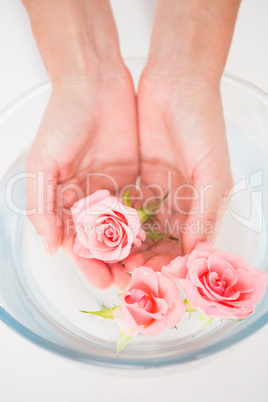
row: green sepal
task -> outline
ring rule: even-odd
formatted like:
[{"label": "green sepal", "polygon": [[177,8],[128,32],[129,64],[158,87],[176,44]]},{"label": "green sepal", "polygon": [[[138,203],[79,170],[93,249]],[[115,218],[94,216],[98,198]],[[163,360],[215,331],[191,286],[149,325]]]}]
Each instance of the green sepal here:
[{"label": "green sepal", "polygon": [[157,212],[157,211],[168,196],[169,192],[167,192],[164,197],[160,200],[151,201],[146,208],[138,208],[137,211],[141,221],[141,223],[145,223],[148,219],[154,219],[154,217],[152,217],[153,214]]},{"label": "green sepal", "polygon": [[93,312],[87,311],[82,311],[82,310],[79,312],[86,313],[97,316],[107,319],[114,319],[113,312],[118,306],[114,306],[116,307],[108,308],[98,311],[91,311]]},{"label": "green sepal", "polygon": [[229,318],[231,319],[226,319],[227,322],[230,322],[228,321],[233,322],[239,322],[245,320],[243,319],[233,319]]},{"label": "green sepal", "polygon": [[171,240],[175,241],[179,241],[179,239],[175,237],[171,236],[165,236]]},{"label": "green sepal", "polygon": [[130,337],[124,334],[124,332],[120,331],[117,342],[117,358],[119,354],[119,353],[130,341],[133,337],[134,336]]},{"label": "green sepal", "polygon": [[199,330],[203,329],[213,322],[215,318],[204,315],[206,314],[200,313],[199,314],[199,321],[198,330]]},{"label": "green sepal", "polygon": [[130,197],[130,190],[128,190],[124,192],[121,198],[122,198],[123,201],[125,205],[129,207],[131,206]]},{"label": "green sepal", "polygon": [[146,237],[146,238],[150,240],[154,240],[168,238],[172,240],[178,241],[180,239],[170,236],[166,235],[162,233],[153,231],[146,231],[145,229]]},{"label": "green sepal", "polygon": [[145,208],[138,208],[137,211],[138,214],[141,222],[142,224],[146,222],[149,218],[150,216],[150,212]]},{"label": "green sepal", "polygon": [[165,200],[168,196],[169,192],[169,190],[162,199],[157,201],[158,200],[152,201],[151,201],[148,205],[147,209],[152,213],[157,211],[161,205]]},{"label": "green sepal", "polygon": [[164,234],[159,232],[150,231],[146,231],[145,229],[146,237],[147,239],[151,240],[162,239],[168,237]]},{"label": "green sepal", "polygon": [[189,312],[190,313],[198,311],[198,310],[189,303],[187,299],[184,299],[184,303],[186,306],[186,312]]}]

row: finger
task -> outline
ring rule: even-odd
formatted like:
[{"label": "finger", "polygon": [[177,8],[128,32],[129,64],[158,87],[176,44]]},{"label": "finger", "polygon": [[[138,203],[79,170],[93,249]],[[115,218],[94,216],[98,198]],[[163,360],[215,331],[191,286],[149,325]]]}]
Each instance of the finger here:
[{"label": "finger", "polygon": [[100,290],[105,290],[109,289],[113,282],[112,274],[109,269],[106,263],[102,261],[94,259],[86,259],[78,256],[74,256],[75,257],[70,259],[73,259],[76,266],[85,279],[93,286]]},{"label": "finger", "polygon": [[89,259],[83,258],[74,253],[73,250],[74,241],[75,239],[74,226],[70,225],[69,218],[68,216],[64,216],[64,232],[62,244],[62,248],[71,260],[72,260],[79,271],[87,281],[95,287],[100,290],[104,290],[109,289],[113,282],[113,277],[111,272],[107,264],[102,261],[95,259]]},{"label": "finger", "polygon": [[168,238],[164,238],[157,242],[151,249],[151,250],[154,254],[155,255],[166,255],[173,256],[173,258],[176,256],[181,255],[181,246],[180,242],[176,240],[172,240]]},{"label": "finger", "polygon": [[143,245],[144,251],[136,251],[130,255],[124,260],[124,264],[125,268],[128,272],[133,272],[134,269],[138,267],[145,266],[152,268],[156,271],[160,271],[163,265],[166,265],[177,256],[182,254],[181,247],[180,243],[167,238],[159,241],[154,244],[153,243],[149,249],[148,247],[148,243]]},{"label": "finger", "polygon": [[146,262],[147,261],[156,254],[150,250],[146,250],[148,251],[137,252],[128,256],[124,261],[124,265],[127,272],[133,272],[134,269],[138,267],[144,266]]},{"label": "finger", "polygon": [[145,266],[149,267],[155,271],[161,271],[161,270],[164,265],[168,265],[175,257],[182,254],[180,242],[172,240],[168,238],[165,238],[160,241],[154,245],[151,249],[151,250],[154,254],[154,256],[150,258],[145,262]]},{"label": "finger", "polygon": [[150,258],[145,262],[145,266],[150,268],[154,270],[155,271],[161,271],[162,267],[169,264],[174,258],[175,257],[170,255],[164,254],[160,255],[156,255]]},{"label": "finger", "polygon": [[56,196],[57,176],[53,169],[48,169],[48,167],[39,160],[33,159],[30,155],[26,160],[25,164],[26,178],[26,203],[27,215],[34,227],[39,237],[40,244],[43,250],[47,254],[51,254],[57,251],[61,244],[63,230],[62,227],[62,223],[56,212]]},{"label": "finger", "polygon": [[223,218],[227,209],[228,203],[228,199],[229,193],[231,186],[227,186],[225,191],[220,202],[219,208],[218,211],[217,220],[214,228],[214,232],[212,238],[212,239],[214,242],[219,232]]},{"label": "finger", "polygon": [[196,243],[202,241],[212,241],[215,236],[215,229],[216,223],[219,217],[219,212],[224,191],[224,184],[215,178],[210,181],[206,180],[196,186],[199,188],[202,184],[202,188],[208,190],[205,192],[200,192],[198,197],[192,202],[189,213],[184,224],[184,229],[182,232],[182,245],[184,254],[189,254],[194,248]]},{"label": "finger", "polygon": [[123,290],[127,288],[129,284],[130,280],[130,274],[127,272],[126,271],[120,263],[115,263],[111,264],[108,264],[110,271],[112,275],[113,281],[113,285],[116,289],[121,290]]},{"label": "finger", "polygon": [[109,288],[112,284],[113,280],[112,275],[109,268],[107,264],[102,261],[95,259],[90,259],[84,258],[79,256],[73,252],[73,247],[75,239],[75,234],[74,225],[72,225],[71,219],[69,215],[64,215],[64,232],[63,236],[62,247],[68,256],[73,262],[77,269],[88,282],[95,287],[100,290],[105,290]]}]

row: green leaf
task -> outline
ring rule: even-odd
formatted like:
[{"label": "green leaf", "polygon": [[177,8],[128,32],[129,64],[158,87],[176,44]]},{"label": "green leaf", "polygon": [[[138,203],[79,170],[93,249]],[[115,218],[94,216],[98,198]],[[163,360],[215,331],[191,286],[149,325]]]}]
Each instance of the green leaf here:
[{"label": "green leaf", "polygon": [[161,239],[166,238],[167,236],[159,232],[150,231],[146,231],[145,229],[146,237],[146,238],[150,240]]},{"label": "green leaf", "polygon": [[206,327],[214,321],[214,318],[212,317],[206,316],[205,314],[201,313],[199,313],[199,321],[198,330],[204,329]]},{"label": "green leaf", "polygon": [[198,310],[189,303],[187,299],[186,300],[185,298],[184,303],[186,306],[186,312],[189,312],[190,313],[198,311]]},{"label": "green leaf", "polygon": [[226,319],[227,323],[228,321],[235,322],[239,322],[245,320],[243,319]]},{"label": "green leaf", "polygon": [[152,213],[152,212],[156,212],[168,196],[169,194],[169,190],[161,200],[157,200],[151,201],[148,205],[147,209]]},{"label": "green leaf", "polygon": [[148,221],[153,222],[151,223],[155,223],[158,222],[156,218],[154,216],[150,215],[148,218]]},{"label": "green leaf", "polygon": [[141,221],[141,223],[145,223],[148,219],[156,221],[154,220],[156,220],[152,215],[157,212],[157,211],[160,207],[162,202],[166,199],[169,193],[168,191],[161,200],[155,200],[150,202],[146,208],[138,208],[137,211]]},{"label": "green leaf", "polygon": [[152,240],[167,238],[169,238],[169,239],[178,241],[180,239],[166,235],[160,232],[150,231],[146,231],[145,229],[146,237],[147,239]]},{"label": "green leaf", "polygon": [[179,241],[179,239],[175,237],[171,236],[167,236],[170,240]]},{"label": "green leaf", "polygon": [[125,205],[129,207],[131,206],[130,197],[130,190],[128,190],[124,192],[122,196],[122,199]]},{"label": "green leaf", "polygon": [[163,198],[162,197],[161,203],[165,201],[165,200],[168,196],[170,191],[167,191],[167,192]]},{"label": "green leaf", "polygon": [[80,312],[89,314],[101,317],[107,319],[114,319],[113,315],[113,311],[119,306],[114,306],[116,307],[108,308],[107,308],[103,310],[98,311],[94,311],[90,312],[91,311],[85,311],[81,310]]},{"label": "green leaf", "polygon": [[121,330],[117,341],[117,358],[119,354],[119,353],[130,341],[133,337],[126,336],[123,332]]},{"label": "green leaf", "polygon": [[161,200],[155,200],[151,201],[148,205],[147,208],[150,213],[152,213],[156,212],[159,208],[161,204]]},{"label": "green leaf", "polygon": [[150,212],[145,208],[138,208],[137,211],[138,214],[142,224],[146,222],[150,216]]}]

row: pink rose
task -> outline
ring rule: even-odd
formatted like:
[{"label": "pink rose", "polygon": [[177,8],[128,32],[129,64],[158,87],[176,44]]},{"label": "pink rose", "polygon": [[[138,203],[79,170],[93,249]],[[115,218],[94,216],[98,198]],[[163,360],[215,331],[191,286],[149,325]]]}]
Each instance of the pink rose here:
[{"label": "pink rose", "polygon": [[[156,272],[149,268],[145,267],[140,267],[133,271],[131,282],[128,291],[121,294],[122,305],[121,308],[121,316],[126,327],[131,329],[129,333],[132,335],[138,332],[148,336],[157,336],[166,328],[170,328],[179,323],[185,311],[186,307],[183,301],[179,290],[174,280],[166,277],[160,272]],[[117,321],[124,333],[125,328]]]},{"label": "pink rose", "polygon": [[146,236],[145,232],[141,229],[141,222],[136,210],[130,207],[125,206],[122,200],[116,197],[110,195],[109,190],[99,190],[86,198],[79,200],[71,209],[73,219],[75,223],[76,231],[77,232],[73,248],[74,253],[81,257],[98,259],[108,263],[112,263],[120,261],[128,256],[132,246],[140,247]]},{"label": "pink rose", "polygon": [[261,300],[265,292],[267,280],[265,273],[247,263],[242,257],[228,252],[217,249],[213,244],[204,242],[197,245],[190,255],[175,258],[170,264],[162,268],[162,272],[166,275],[178,281],[183,286],[186,297],[191,304],[201,312],[211,317],[224,318],[238,318],[242,319],[252,312],[255,304]]}]

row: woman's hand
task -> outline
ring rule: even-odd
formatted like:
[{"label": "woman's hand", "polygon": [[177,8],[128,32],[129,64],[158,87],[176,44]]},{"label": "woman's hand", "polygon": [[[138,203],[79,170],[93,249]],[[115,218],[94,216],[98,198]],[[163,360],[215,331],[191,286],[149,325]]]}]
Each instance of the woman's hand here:
[{"label": "woman's hand", "polygon": [[[23,0],[29,14],[34,34],[52,82],[52,95],[35,141],[26,161],[26,170],[34,172],[41,171],[44,175],[45,195],[41,202],[45,207],[44,214],[31,214],[30,218],[48,251],[53,252],[62,244],[65,250],[96,287],[107,288],[113,283],[118,287],[124,287],[128,281],[128,275],[119,264],[107,265],[100,261],[77,258],[72,252],[74,236],[69,227],[69,209],[73,202],[102,187],[114,190],[114,181],[119,189],[134,182],[139,171],[136,108],[135,96],[132,81],[121,59],[117,35],[108,0],[61,0],[54,2],[47,0]],[[219,83],[231,40],[234,24],[240,0],[228,0],[219,3],[212,0],[168,0],[164,1],[158,0],[149,59],[140,82],[138,100],[141,159],[141,180],[149,195],[163,196],[170,189],[165,209],[157,215],[164,232],[180,239],[179,244],[176,240],[165,239],[152,246],[144,245],[144,251],[135,253],[125,261],[127,271],[144,264],[159,267],[178,254],[191,251],[196,241],[213,237],[215,223],[220,221],[226,195],[231,185],[231,178],[219,89]],[[28,181],[26,191],[28,209],[36,208],[40,195],[36,191],[36,183]],[[204,225],[193,233],[193,225],[201,221],[210,227],[208,233],[204,231]],[[91,177],[89,188],[87,177],[89,173]]]},{"label": "woman's hand", "polygon": [[166,238],[150,246],[144,245],[142,250],[138,250],[126,260],[125,266],[130,271],[137,266],[146,265],[158,269],[177,255],[190,253],[198,241],[214,239],[226,206],[226,199],[232,184],[220,92],[220,82],[231,40],[240,0],[227,0],[223,2],[216,2],[212,0],[164,0],[157,3],[148,61],[140,81],[138,99],[139,128],[141,151],[141,181],[149,196],[163,197],[168,190],[169,195],[157,217],[162,227],[156,229],[178,239],[177,241]]},{"label": "woman's hand", "polygon": [[179,77],[170,75],[163,80],[161,76],[145,71],[140,83],[138,102],[139,112],[141,155],[141,181],[144,188],[153,190],[147,196],[163,197],[168,190],[169,192],[167,199],[157,215],[158,220],[162,226],[158,230],[168,235],[179,239],[179,242],[166,238],[149,248],[144,246],[143,251],[138,251],[126,261],[126,267],[131,270],[137,265],[144,265],[159,268],[177,255],[190,253],[197,241],[212,240],[214,237],[226,207],[227,196],[232,184],[221,99],[219,89],[193,80],[188,84],[180,82]]},{"label": "woman's hand", "polygon": [[102,290],[112,284],[121,289],[127,285],[129,277],[120,264],[108,265],[101,261],[80,258],[73,253],[74,232],[70,212],[70,208],[77,199],[85,197],[99,188],[106,188],[113,192],[135,182],[139,169],[136,100],[132,79],[120,56],[117,34],[108,1],[84,0],[71,1],[23,0],[29,13],[36,39],[52,82],[52,93],[35,140],[26,159],[25,168],[27,172],[42,174],[43,179],[42,194],[38,193],[36,180],[28,180],[26,184],[27,210],[38,209],[44,212],[31,214],[29,216],[47,253],[54,253],[61,244],[66,252],[91,283]]},{"label": "woman's hand", "polygon": [[95,286],[102,288],[108,287],[112,282],[120,288],[124,287],[129,277],[118,269],[119,265],[108,266],[102,262],[95,260],[88,260],[75,256],[72,252],[74,237],[69,209],[78,198],[83,198],[99,188],[107,188],[113,192],[127,185],[135,182],[139,169],[137,138],[137,128],[135,102],[135,96],[131,78],[127,70],[123,66],[117,77],[107,79],[99,77],[98,81],[66,83],[62,89],[53,90],[51,97],[39,129],[38,133],[26,160],[25,167],[26,171],[34,173],[43,172],[45,194],[43,199],[37,192],[36,182],[32,180],[27,181],[26,193],[27,197],[27,209],[33,209],[41,202],[44,208],[44,213],[31,215],[29,217],[48,252],[53,254],[61,244],[67,253]]}]

